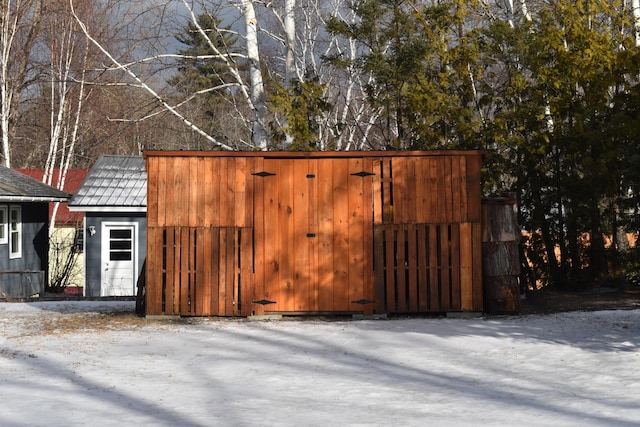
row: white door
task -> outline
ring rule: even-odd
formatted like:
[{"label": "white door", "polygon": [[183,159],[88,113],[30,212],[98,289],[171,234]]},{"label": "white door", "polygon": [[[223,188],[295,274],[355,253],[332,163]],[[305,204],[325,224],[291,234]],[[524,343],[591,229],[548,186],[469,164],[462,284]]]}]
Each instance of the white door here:
[{"label": "white door", "polygon": [[133,223],[103,223],[102,230],[102,277],[101,296],[132,296],[136,294],[135,290],[137,275],[136,257],[137,249],[137,224]]}]

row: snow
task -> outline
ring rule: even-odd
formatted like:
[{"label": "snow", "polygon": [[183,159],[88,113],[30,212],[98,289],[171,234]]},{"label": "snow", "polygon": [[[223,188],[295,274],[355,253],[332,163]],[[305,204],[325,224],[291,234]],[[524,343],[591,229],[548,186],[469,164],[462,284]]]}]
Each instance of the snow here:
[{"label": "snow", "polygon": [[0,303],[0,425],[5,426],[136,426],[430,426],[508,425],[527,426],[636,426],[640,419],[640,310],[622,311],[575,312],[548,315],[506,316],[469,319],[421,318],[390,320],[305,320],[261,321],[206,319],[148,320],[133,315],[133,302],[76,301],[66,302]]}]

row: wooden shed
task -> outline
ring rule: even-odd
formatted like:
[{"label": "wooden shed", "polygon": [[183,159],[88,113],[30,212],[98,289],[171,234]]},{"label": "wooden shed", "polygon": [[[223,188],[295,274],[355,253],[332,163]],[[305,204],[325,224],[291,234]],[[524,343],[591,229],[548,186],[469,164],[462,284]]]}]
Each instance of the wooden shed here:
[{"label": "wooden shed", "polygon": [[146,315],[239,316],[270,314],[362,314],[432,313],[483,310],[480,173],[483,151],[372,152],[175,152],[149,151],[144,154],[148,173]]}]

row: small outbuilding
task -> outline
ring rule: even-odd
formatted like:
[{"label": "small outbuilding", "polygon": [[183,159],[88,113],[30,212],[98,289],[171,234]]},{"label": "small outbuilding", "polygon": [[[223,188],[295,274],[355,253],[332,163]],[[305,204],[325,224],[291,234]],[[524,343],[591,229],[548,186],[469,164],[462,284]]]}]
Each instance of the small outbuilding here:
[{"label": "small outbuilding", "polygon": [[375,152],[175,152],[149,151],[144,154],[148,175],[146,315],[241,316],[272,314],[357,314],[434,313],[468,311],[478,312],[483,310],[481,204],[480,171],[484,153],[480,151]]},{"label": "small outbuilding", "polygon": [[20,298],[43,294],[47,286],[49,241],[48,235],[49,203],[67,201],[71,195],[14,170],[0,165],[0,297]]},{"label": "small outbuilding", "polygon": [[103,155],[96,162],[77,191],[69,201],[69,210],[85,212],[84,235],[85,273],[84,296],[136,296],[138,278],[143,268],[146,251],[146,204],[147,176],[143,158],[139,156]]}]

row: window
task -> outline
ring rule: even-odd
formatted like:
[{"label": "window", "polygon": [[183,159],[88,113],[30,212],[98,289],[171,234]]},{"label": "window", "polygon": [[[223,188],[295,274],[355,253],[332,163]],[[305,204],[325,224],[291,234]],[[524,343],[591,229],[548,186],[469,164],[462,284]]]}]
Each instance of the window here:
[{"label": "window", "polygon": [[7,244],[8,242],[8,233],[7,210],[7,206],[0,206],[0,244]]},{"label": "window", "polygon": [[76,229],[74,239],[73,249],[74,253],[82,253],[84,249],[84,228],[80,227]]},{"label": "window", "polygon": [[114,261],[132,261],[133,243],[132,229],[110,229],[109,256],[109,260]]},{"label": "window", "polygon": [[22,255],[22,234],[21,211],[21,206],[11,206],[9,216],[9,256],[11,259],[16,258],[20,258]]}]

